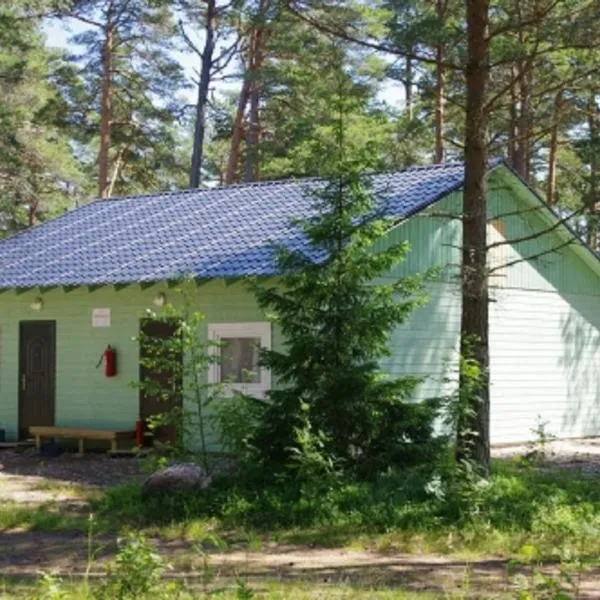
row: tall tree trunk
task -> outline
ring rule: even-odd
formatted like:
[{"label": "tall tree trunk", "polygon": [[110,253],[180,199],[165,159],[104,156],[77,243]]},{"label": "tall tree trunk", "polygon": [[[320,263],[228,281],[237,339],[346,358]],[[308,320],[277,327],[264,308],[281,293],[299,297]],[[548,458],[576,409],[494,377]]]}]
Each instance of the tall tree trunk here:
[{"label": "tall tree trunk", "polygon": [[[515,168],[515,163],[517,151],[517,127],[518,111],[517,107],[518,99],[516,82],[513,82],[510,88],[510,105],[509,116],[508,139],[508,161],[511,167]],[[516,67],[513,65],[510,70],[509,76],[514,80],[516,76]]]},{"label": "tall tree trunk", "polygon": [[414,115],[413,87],[413,81],[414,77],[413,72],[413,63],[412,59],[407,57],[405,65],[405,87],[406,107],[407,113],[409,120],[412,120]]},{"label": "tall tree trunk", "polygon": [[245,111],[247,106],[251,87],[251,82],[247,71],[243,82],[239,97],[235,120],[234,121],[228,163],[225,178],[225,184],[228,185],[234,183],[236,179],[239,161],[240,147],[243,136]]},{"label": "tall tree trunk", "polygon": [[523,79],[524,84],[523,91],[523,113],[522,117],[523,121],[522,129],[524,137],[523,143],[525,160],[524,165],[524,180],[531,183],[532,172],[533,150],[533,112],[532,103],[533,81],[534,74],[533,69],[529,65]]},{"label": "tall tree trunk", "polygon": [[598,146],[600,142],[598,138],[598,109],[596,101],[596,90],[592,90],[588,103],[588,123],[590,143],[590,192],[587,211],[588,217],[587,242],[595,252],[598,248],[598,215],[600,207],[600,200],[598,192],[599,160],[599,156],[600,152]]},{"label": "tall tree trunk", "polygon": [[[435,98],[435,144],[434,163],[442,163],[444,160],[444,132],[445,122],[444,107],[445,85],[445,75],[444,54],[445,48],[444,43],[440,41],[436,46],[436,75]],[[439,21],[441,28],[445,17],[447,0],[436,0],[436,15]]]},{"label": "tall tree trunk", "polygon": [[444,47],[441,43],[436,46],[436,78],[435,101],[435,148],[434,163],[442,163],[444,160],[444,105],[445,83],[445,68],[443,63],[444,57]]},{"label": "tall tree trunk", "polygon": [[105,30],[105,35],[102,52],[102,62],[103,78],[101,99],[100,122],[100,144],[98,158],[99,179],[98,182],[98,191],[100,198],[105,198],[109,197],[109,155],[111,139],[112,99],[112,69],[114,45],[114,31],[112,22],[109,15]]},{"label": "tall tree trunk", "polygon": [[[259,148],[261,127],[260,122],[259,106],[260,102],[260,89],[258,81],[254,80],[251,89],[250,96],[249,125],[247,130],[246,143],[246,151],[244,163],[244,182],[251,182],[258,180]],[[258,71],[255,71],[255,75],[258,76]]]},{"label": "tall tree trunk", "polygon": [[191,188],[197,188],[201,184],[204,143],[206,124],[206,112],[215,44],[216,10],[216,0],[206,0],[207,4],[206,9],[205,41],[202,53],[200,79],[198,85],[193,149],[189,180]]},{"label": "tall tree trunk", "polygon": [[[526,179],[526,164],[527,158],[525,118],[526,110],[525,106],[527,102],[527,85],[524,71],[525,65],[523,60],[517,60],[512,70],[513,81],[512,90],[513,108],[514,112],[513,131],[513,155],[512,166],[522,179]],[[522,0],[513,0],[513,11],[518,24],[523,22],[523,10],[525,7]],[[525,42],[524,37],[524,32],[522,28],[518,28],[516,33],[520,47],[524,47]]]},{"label": "tall tree trunk", "polygon": [[475,379],[462,367],[460,375],[460,393],[473,411],[464,411],[458,422],[457,459],[473,460],[484,476],[489,475],[490,464],[489,417],[488,277],[486,262],[486,231],[487,227],[486,196],[487,149],[486,142],[488,115],[486,111],[489,77],[489,40],[488,36],[489,0],[465,0],[466,8],[468,48],[466,71],[466,94],[465,177],[463,197],[462,303],[460,343],[461,357],[475,361],[480,375]]},{"label": "tall tree trunk", "polygon": [[554,106],[553,110],[551,135],[549,148],[548,171],[548,178],[546,194],[546,200],[549,205],[554,205],[556,202],[556,176],[557,162],[558,138],[561,118],[561,114],[563,103],[563,90],[559,90],[555,97]]},{"label": "tall tree trunk", "polygon": [[521,62],[516,69],[519,75],[518,92],[518,109],[516,121],[515,142],[515,150],[513,164],[513,168],[526,182],[529,178],[530,146],[531,130],[531,93],[530,84],[531,78],[530,73],[524,73],[525,66]]},{"label": "tall tree trunk", "polygon": [[266,13],[270,0],[260,0],[256,23],[254,27],[249,61],[250,67],[250,77],[251,85],[249,99],[250,104],[249,115],[249,125],[247,129],[245,162],[244,163],[244,182],[250,182],[256,180],[258,176],[260,133],[260,95],[261,71],[264,59],[264,49],[266,38]]}]

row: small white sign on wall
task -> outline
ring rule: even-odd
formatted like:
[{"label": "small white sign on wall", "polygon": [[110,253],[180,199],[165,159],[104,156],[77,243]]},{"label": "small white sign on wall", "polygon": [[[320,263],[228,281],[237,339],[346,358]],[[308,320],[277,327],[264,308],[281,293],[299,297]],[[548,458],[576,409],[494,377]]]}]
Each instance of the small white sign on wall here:
[{"label": "small white sign on wall", "polygon": [[111,327],[111,309],[107,308],[95,308],[92,312],[92,327]]}]

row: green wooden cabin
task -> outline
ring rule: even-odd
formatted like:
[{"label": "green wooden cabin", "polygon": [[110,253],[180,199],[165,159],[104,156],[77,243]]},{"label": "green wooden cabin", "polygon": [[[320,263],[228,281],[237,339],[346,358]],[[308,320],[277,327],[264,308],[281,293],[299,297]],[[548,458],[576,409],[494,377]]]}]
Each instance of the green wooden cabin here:
[{"label": "green wooden cabin", "polygon": [[[230,341],[226,366],[212,367],[207,375],[212,381],[235,379],[242,369],[254,368],[252,342],[258,338],[263,345],[280,346],[282,339],[261,314],[242,280],[247,275],[276,276],[271,257],[271,243],[302,244],[289,219],[311,213],[311,201],[304,182],[285,181],[96,201],[0,243],[0,425],[10,441],[25,436],[30,425],[48,425],[109,429],[132,429],[140,414],[146,415],[152,403],[129,384],[139,378],[139,347],[135,339],[148,309],[162,303],[179,301],[169,281],[190,274],[196,281],[188,284],[196,308],[206,315],[206,336]],[[520,240],[494,246],[489,254],[492,284],[490,315],[491,379],[491,437],[494,444],[529,440],[540,418],[548,432],[560,437],[594,436],[600,433],[600,261],[513,172],[501,163],[490,166],[488,177],[489,242]],[[461,299],[457,282],[461,235],[460,209],[463,165],[452,164],[417,168],[375,178],[374,190],[396,223],[381,244],[407,239],[412,246],[407,261],[388,277],[440,267],[440,278],[430,285],[430,302],[392,335],[393,354],[384,366],[392,373],[420,374],[424,379],[418,390],[419,398],[448,393],[455,387]],[[107,378],[97,363],[108,344],[118,352],[117,376]],[[252,384],[241,384],[250,392],[262,394],[273,384],[268,373],[258,370]]]}]

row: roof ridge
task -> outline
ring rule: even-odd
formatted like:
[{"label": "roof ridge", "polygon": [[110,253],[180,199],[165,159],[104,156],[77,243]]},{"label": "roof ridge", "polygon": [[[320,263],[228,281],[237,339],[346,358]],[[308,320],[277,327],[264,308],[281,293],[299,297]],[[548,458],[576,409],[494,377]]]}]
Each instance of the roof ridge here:
[{"label": "roof ridge", "polygon": [[412,165],[400,171],[394,171],[389,173],[400,173],[409,171],[420,170],[434,170],[448,168],[464,167],[464,161],[449,161],[451,162],[436,163],[425,165]]},{"label": "roof ridge", "polygon": [[172,190],[168,190],[139,194],[129,194],[121,196],[115,196],[108,198],[95,198],[90,201],[83,205],[93,204],[100,202],[107,202],[163,196],[168,196],[186,194],[200,193],[200,194],[218,190],[255,187],[279,185],[288,185],[295,184],[301,181],[309,181],[319,179],[315,177],[307,177],[303,178],[297,178],[279,179],[222,185],[218,185],[213,187],[193,188],[187,188]]},{"label": "roof ridge", "polygon": [[[96,198],[84,204],[92,204],[98,202],[116,201],[163,196],[168,196],[186,194],[200,193],[200,194],[217,190],[232,189],[243,189],[257,187],[269,187],[277,185],[291,185],[306,182],[317,181],[326,179],[325,177],[311,176],[305,177],[295,177],[248,182],[242,182],[230,184],[218,185],[213,187],[193,188],[160,191],[140,194],[129,194],[121,196],[115,196],[108,198]],[[425,170],[434,170],[446,168],[454,168],[465,165],[462,161],[452,161],[449,162],[425,165],[412,165],[401,169],[395,170],[381,171],[368,174],[366,176],[388,176],[397,175],[408,171]]]}]

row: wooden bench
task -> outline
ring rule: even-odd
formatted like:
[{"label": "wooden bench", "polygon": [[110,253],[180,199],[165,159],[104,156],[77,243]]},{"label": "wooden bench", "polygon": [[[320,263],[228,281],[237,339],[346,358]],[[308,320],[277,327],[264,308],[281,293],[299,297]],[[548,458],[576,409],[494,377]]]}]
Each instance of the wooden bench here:
[{"label": "wooden bench", "polygon": [[101,430],[65,427],[43,426],[31,426],[29,429],[31,435],[35,437],[36,450],[40,451],[42,438],[78,439],[78,444],[79,454],[84,454],[84,440],[101,440],[110,442],[110,452],[116,452],[118,448],[118,442],[122,440],[127,440],[131,441],[135,435],[135,431],[123,431]]}]

